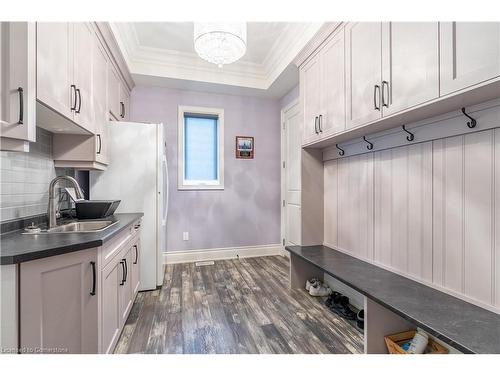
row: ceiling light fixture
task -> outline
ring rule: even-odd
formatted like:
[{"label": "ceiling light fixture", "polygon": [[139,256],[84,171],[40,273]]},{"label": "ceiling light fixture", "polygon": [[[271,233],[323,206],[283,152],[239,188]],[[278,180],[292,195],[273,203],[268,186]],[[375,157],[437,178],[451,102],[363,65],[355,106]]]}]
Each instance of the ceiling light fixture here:
[{"label": "ceiling light fixture", "polygon": [[203,59],[219,66],[232,63],[240,59],[246,53],[246,46],[247,26],[245,22],[235,23],[221,23],[217,22],[209,23],[198,23],[194,22],[194,47],[199,56]]}]

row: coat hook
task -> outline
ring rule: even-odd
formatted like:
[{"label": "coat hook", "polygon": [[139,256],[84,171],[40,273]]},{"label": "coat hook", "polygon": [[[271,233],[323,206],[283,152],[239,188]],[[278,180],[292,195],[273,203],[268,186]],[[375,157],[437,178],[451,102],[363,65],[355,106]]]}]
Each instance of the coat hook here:
[{"label": "coat hook", "polygon": [[341,156],[344,156],[345,152],[345,151],[338,146],[338,144],[336,144],[335,147],[339,150],[338,154]]},{"label": "coat hook", "polygon": [[470,122],[467,122],[467,126],[472,129],[473,128],[475,128],[477,124],[477,121],[469,115],[466,113],[465,108],[466,107],[462,107],[461,110],[463,114],[471,120]]},{"label": "coat hook", "polygon": [[414,134],[409,131],[405,128],[405,125],[402,125],[403,132],[404,131],[409,135],[406,137],[409,142],[410,140],[410,142],[414,140]]},{"label": "coat hook", "polygon": [[363,140],[368,144],[367,147],[368,150],[372,150],[373,148],[373,143],[371,143],[371,142],[367,140],[365,136],[363,136]]}]

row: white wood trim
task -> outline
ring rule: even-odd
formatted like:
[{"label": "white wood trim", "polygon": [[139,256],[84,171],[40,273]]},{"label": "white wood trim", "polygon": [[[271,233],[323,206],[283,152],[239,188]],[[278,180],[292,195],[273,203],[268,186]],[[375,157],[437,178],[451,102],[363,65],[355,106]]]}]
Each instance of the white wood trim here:
[{"label": "white wood trim", "polygon": [[[286,170],[283,166],[283,163],[288,166],[288,161],[286,157],[287,153],[286,140],[286,131],[285,127],[286,113],[291,110],[295,107],[299,105],[299,98],[296,98],[290,103],[286,106],[282,108],[280,113],[281,135],[281,175],[281,202],[286,201]],[[285,207],[281,203],[281,230],[280,228],[281,241],[285,240],[286,228]]]},{"label": "white wood trim", "polygon": [[[223,190],[224,188],[224,134],[224,109],[219,108],[201,107],[187,106],[179,105],[178,110],[178,190]],[[214,115],[218,116],[217,148],[218,154],[218,173],[219,179],[216,181],[212,181],[195,184],[186,184],[184,181],[184,113],[192,113],[204,115]]]},{"label": "white wood trim", "polygon": [[406,139],[407,134],[400,127],[383,131],[370,135],[367,139],[374,144],[373,150],[369,151],[366,148],[366,143],[360,138],[348,141],[339,145],[345,152],[344,156],[339,156],[338,151],[335,146],[326,147],[323,151],[323,161],[338,159],[344,159],[351,156],[411,145],[434,140],[457,136],[500,127],[500,99],[496,99],[482,103],[467,108],[467,113],[473,116],[477,121],[477,126],[472,129],[468,128],[466,124],[468,120],[459,109],[437,116],[416,122],[406,124],[406,129],[413,133],[415,137],[414,141],[410,142]]},{"label": "white wood trim", "polygon": [[166,264],[189,263],[203,261],[243,258],[280,255],[284,257],[286,252],[281,244],[270,244],[268,245],[247,246],[241,247],[236,247],[218,248],[178,251],[171,251],[163,253],[163,263]]},{"label": "white wood trim", "polygon": [[318,49],[326,40],[330,35],[337,31],[340,26],[344,26],[344,22],[327,22],[322,25],[317,31],[310,41],[299,53],[293,61],[296,66],[299,67],[305,63],[313,53],[315,53]]},{"label": "white wood trim", "polygon": [[189,53],[173,50],[145,46],[140,44],[135,28],[131,23],[111,23],[110,27],[118,44],[123,51],[123,57],[131,72],[136,77],[140,75],[154,77],[202,82],[266,90],[270,88],[280,75],[294,60],[298,53],[308,46],[310,40],[322,26],[323,22],[311,22],[307,23],[290,23],[276,39],[269,52],[261,62],[238,61],[232,64],[227,65],[221,70],[215,65],[201,60],[196,53]]}]

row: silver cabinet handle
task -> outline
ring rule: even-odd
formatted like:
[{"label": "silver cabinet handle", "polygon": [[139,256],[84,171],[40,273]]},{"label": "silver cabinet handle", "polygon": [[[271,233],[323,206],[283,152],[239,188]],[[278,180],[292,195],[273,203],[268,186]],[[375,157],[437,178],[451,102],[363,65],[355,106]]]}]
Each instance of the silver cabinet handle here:
[{"label": "silver cabinet handle", "polygon": [[386,102],[385,92],[386,90],[383,88],[387,87],[387,98],[389,97],[389,85],[388,81],[384,81],[386,80],[382,81],[382,90],[381,88],[382,96],[382,106],[385,107],[389,107],[388,101]]},{"label": "silver cabinet handle", "polygon": [[318,134],[319,134],[318,127],[318,116],[315,116],[314,125],[315,129],[315,133]]},{"label": "silver cabinet handle", "polygon": [[70,87],[72,92],[74,95],[73,100],[74,98],[74,105],[72,102],[70,109],[72,111],[76,110],[77,106],[77,96],[76,87],[73,83]]},{"label": "silver cabinet handle", "polygon": [[321,133],[323,132],[322,125],[322,115],[319,115],[319,122],[318,120],[319,126],[319,132]]},{"label": "silver cabinet handle", "polygon": [[378,93],[379,102],[378,100],[379,104],[380,102],[380,86],[376,84],[375,86],[374,84],[374,109],[380,111],[380,106],[381,105],[377,104],[377,91]]}]

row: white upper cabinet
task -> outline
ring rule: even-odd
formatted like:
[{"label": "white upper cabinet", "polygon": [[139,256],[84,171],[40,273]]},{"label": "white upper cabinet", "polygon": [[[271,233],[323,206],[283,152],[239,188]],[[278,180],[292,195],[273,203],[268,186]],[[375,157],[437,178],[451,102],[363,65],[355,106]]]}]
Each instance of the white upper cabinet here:
[{"label": "white upper cabinet", "polygon": [[381,70],[382,72],[381,51],[382,25],[380,22],[360,22],[356,23],[348,23],[345,28],[346,58],[346,128],[352,128],[382,118],[381,103]]},{"label": "white upper cabinet", "polygon": [[445,95],[500,76],[500,23],[496,22],[442,22],[440,26],[440,59],[441,67],[440,73],[441,87],[440,94]]},{"label": "white upper cabinet", "polygon": [[318,53],[309,60],[300,72],[300,87],[302,107],[304,116],[303,131],[303,142],[306,143],[313,140],[319,134],[319,130],[318,126],[320,109],[320,54]]},{"label": "white upper cabinet", "polygon": [[324,45],[321,51],[321,96],[320,131],[322,136],[326,136],[343,131],[345,128],[345,83],[344,32],[339,32]]},{"label": "white upper cabinet", "polygon": [[24,147],[26,142],[34,142],[36,137],[36,23],[24,22],[0,22],[0,120],[1,150],[7,150],[28,151],[28,147]]},{"label": "white upper cabinet", "polygon": [[[93,107],[92,76],[92,57],[93,45],[98,42],[95,39],[94,33],[89,23],[74,23],[74,47],[73,51],[74,59],[74,80],[76,88],[77,100],[75,112],[75,122],[94,133]],[[96,92],[96,95],[100,94]]]},{"label": "white upper cabinet", "polygon": [[37,98],[47,106],[66,117],[72,120],[74,111],[76,107],[76,86],[73,79],[73,45],[74,41],[73,34],[73,24],[69,23],[60,23],[37,23]]},{"label": "white upper cabinet", "polygon": [[439,34],[437,22],[391,22],[382,24],[382,72],[381,93],[383,117],[412,107],[439,97]]},{"label": "white upper cabinet", "polygon": [[107,164],[109,160],[108,146],[109,146],[107,129],[108,125],[107,96],[107,85],[108,63],[106,53],[100,43],[96,39],[93,45],[92,61],[93,71],[92,83],[94,90],[93,99],[95,136],[93,155],[95,155],[95,160],[103,164]]},{"label": "white upper cabinet", "polygon": [[120,102],[120,93],[121,95],[120,81],[118,73],[111,63],[108,66],[108,99],[107,97],[108,107],[109,111],[115,119],[121,119],[122,108]]},{"label": "white upper cabinet", "polygon": [[319,51],[308,60],[300,69],[300,80],[301,102],[304,119],[303,128],[303,143],[312,142],[316,139],[336,133],[345,129],[345,84],[344,61],[344,36],[342,30],[337,31],[321,46]]}]

